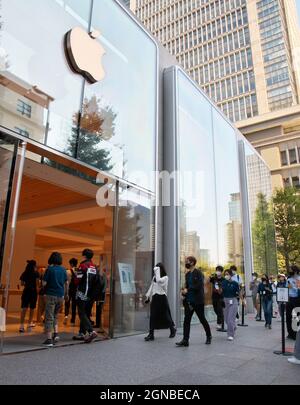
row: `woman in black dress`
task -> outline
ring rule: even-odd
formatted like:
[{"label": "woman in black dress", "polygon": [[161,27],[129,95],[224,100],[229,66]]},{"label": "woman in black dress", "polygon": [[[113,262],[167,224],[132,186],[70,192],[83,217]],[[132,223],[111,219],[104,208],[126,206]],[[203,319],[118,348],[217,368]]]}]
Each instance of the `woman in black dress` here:
[{"label": "woman in black dress", "polygon": [[150,307],[150,323],[149,334],[145,337],[145,341],[154,341],[154,329],[170,329],[170,338],[174,338],[176,334],[176,330],[174,322],[173,322],[167,297],[168,281],[168,277],[166,273],[165,269],[162,263],[158,263],[154,268],[154,276],[151,283],[150,287],[146,294],[146,303],[151,302]]}]

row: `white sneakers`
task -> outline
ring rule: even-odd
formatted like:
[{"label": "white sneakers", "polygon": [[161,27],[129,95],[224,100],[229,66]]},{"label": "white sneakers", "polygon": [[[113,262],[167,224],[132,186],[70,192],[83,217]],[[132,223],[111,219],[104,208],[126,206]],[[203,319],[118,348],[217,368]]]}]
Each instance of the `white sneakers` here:
[{"label": "white sneakers", "polygon": [[294,356],[289,358],[288,357],[288,362],[289,362],[296,365],[300,365],[300,360],[299,360]]},{"label": "white sneakers", "polygon": [[230,336],[226,339],[229,341],[233,341],[235,339],[231,336]]}]

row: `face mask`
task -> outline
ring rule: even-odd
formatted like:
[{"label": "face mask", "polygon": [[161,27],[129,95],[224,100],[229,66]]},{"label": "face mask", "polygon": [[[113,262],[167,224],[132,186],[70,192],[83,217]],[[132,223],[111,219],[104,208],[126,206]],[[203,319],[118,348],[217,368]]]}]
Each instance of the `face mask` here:
[{"label": "face mask", "polygon": [[232,279],[231,278],[229,275],[225,275],[225,279],[228,280]]},{"label": "face mask", "polygon": [[236,275],[236,271],[231,272],[234,274],[232,275]]},{"label": "face mask", "polygon": [[190,263],[186,263],[185,266],[186,269],[190,269],[191,268],[191,264]]}]

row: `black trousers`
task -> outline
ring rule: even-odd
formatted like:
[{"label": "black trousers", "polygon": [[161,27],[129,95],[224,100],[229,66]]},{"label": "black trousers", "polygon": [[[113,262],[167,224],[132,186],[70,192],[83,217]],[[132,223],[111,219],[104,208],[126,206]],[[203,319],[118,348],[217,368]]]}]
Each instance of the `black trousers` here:
[{"label": "black trousers", "polygon": [[97,301],[96,308],[96,322],[95,326],[98,328],[102,328],[102,313],[104,305],[104,302],[102,301],[98,302]]},{"label": "black trousers", "polygon": [[299,307],[300,307],[300,298],[294,298],[290,297],[289,301],[286,305],[286,323],[287,327],[288,335],[295,339],[296,339],[296,336],[297,332],[293,330],[292,325],[292,312],[294,308]]},{"label": "black trousers", "polygon": [[186,301],[184,304],[185,317],[184,318],[184,340],[188,342],[190,335],[190,327],[193,314],[196,312],[197,316],[205,331],[207,337],[211,337],[211,332],[210,327],[205,317],[204,306],[204,304],[188,304]]},{"label": "black trousers", "polygon": [[79,299],[77,301],[78,314],[80,319],[80,330],[79,332],[83,334],[90,333],[94,330],[92,326],[88,315],[89,313],[90,306],[90,302],[88,301],[83,301]]},{"label": "black trousers", "polygon": [[221,299],[214,299],[213,301],[213,305],[214,311],[217,316],[217,324],[219,325],[223,325],[224,321],[223,301],[222,299]]}]

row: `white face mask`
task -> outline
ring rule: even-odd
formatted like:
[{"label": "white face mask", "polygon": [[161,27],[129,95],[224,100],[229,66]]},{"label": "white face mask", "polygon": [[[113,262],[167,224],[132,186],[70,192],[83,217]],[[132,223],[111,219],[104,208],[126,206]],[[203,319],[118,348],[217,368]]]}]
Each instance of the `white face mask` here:
[{"label": "white face mask", "polygon": [[231,278],[229,275],[225,275],[225,279],[228,280],[232,279]]},{"label": "white face mask", "polygon": [[160,270],[160,267],[156,266],[158,267],[154,267],[154,272]]}]

